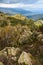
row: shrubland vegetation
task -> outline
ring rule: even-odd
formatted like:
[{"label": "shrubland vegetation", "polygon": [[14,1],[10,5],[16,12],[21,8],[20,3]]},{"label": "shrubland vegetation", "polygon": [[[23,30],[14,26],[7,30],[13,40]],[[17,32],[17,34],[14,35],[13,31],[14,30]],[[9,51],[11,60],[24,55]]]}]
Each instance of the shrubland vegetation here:
[{"label": "shrubland vegetation", "polygon": [[[40,64],[39,65],[43,65],[43,20],[38,20],[38,21],[35,21],[31,19],[29,19],[23,16],[18,14],[19,15],[11,16],[3,13],[4,13],[0,12],[0,50],[4,49],[5,47],[18,47],[25,51],[31,53],[32,55],[38,59],[38,62],[40,62]],[[25,63],[23,65],[25,65]],[[3,64],[1,63],[3,65]],[[38,65],[38,64],[37,65]]]}]

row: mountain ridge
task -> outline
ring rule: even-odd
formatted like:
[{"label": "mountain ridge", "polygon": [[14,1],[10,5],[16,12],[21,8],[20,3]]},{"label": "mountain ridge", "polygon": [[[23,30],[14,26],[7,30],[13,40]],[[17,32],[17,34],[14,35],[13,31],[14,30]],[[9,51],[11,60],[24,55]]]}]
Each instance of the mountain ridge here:
[{"label": "mountain ridge", "polygon": [[11,14],[22,14],[24,15],[29,14],[33,14],[31,13],[33,12],[22,9],[18,8],[1,8],[0,6],[0,11],[5,12]]}]

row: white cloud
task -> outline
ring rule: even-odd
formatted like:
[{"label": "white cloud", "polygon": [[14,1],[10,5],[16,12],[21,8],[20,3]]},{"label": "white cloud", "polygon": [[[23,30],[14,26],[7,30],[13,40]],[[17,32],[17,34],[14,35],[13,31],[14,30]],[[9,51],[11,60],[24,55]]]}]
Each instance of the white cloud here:
[{"label": "white cloud", "polygon": [[0,3],[0,7],[7,8],[17,8],[21,7],[19,3],[15,4],[6,4]]},{"label": "white cloud", "polygon": [[21,3],[11,4],[6,4],[0,3],[0,7],[7,8],[21,8],[27,10],[32,10],[30,11],[34,10],[32,11],[36,10],[41,9],[43,8],[43,4],[38,4],[38,2],[34,4],[25,4]]},{"label": "white cloud", "polygon": [[25,4],[20,3],[12,4],[6,4],[0,3],[0,7],[9,8],[26,8],[24,7],[31,8],[43,8],[43,5],[42,7],[43,4]]}]

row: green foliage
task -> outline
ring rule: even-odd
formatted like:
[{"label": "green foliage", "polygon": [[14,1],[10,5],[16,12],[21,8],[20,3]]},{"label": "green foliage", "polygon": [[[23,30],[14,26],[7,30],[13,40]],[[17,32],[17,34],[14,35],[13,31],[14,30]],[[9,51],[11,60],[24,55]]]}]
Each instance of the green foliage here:
[{"label": "green foliage", "polygon": [[39,28],[39,29],[43,34],[43,23]]},{"label": "green foliage", "polygon": [[8,25],[8,22],[4,20],[1,21],[0,19],[0,27],[3,27]]},{"label": "green foliage", "polygon": [[[3,27],[9,25],[14,26],[18,24],[21,24],[23,26],[27,25],[32,31],[36,29],[36,27],[34,23],[34,20],[30,19],[27,18],[21,15],[15,15],[14,17],[3,14],[3,16],[0,15],[0,27]],[[1,19],[2,19],[2,20],[1,21]]]},{"label": "green foliage", "polygon": [[[29,42],[28,40],[32,33],[28,28],[27,26],[26,26],[17,25],[13,27],[11,26],[6,26],[5,28],[1,28],[0,31],[0,49],[2,47],[3,48],[8,45],[9,47],[9,45],[12,46],[19,46],[20,43],[20,45],[25,44]],[[2,33],[2,31],[3,31],[3,32]]]},{"label": "green foliage", "polygon": [[27,65],[24,63],[22,64],[20,65]]}]

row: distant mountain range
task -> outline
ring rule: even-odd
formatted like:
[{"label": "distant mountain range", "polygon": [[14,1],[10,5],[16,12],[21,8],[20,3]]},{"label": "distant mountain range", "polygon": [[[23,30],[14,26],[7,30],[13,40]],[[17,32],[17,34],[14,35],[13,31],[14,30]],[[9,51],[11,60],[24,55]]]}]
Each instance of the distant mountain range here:
[{"label": "distant mountain range", "polygon": [[28,15],[33,14],[31,13],[33,12],[22,9],[18,8],[1,8],[0,6],[0,11],[11,14],[21,14],[26,16],[28,13]]},{"label": "distant mountain range", "polygon": [[21,14],[28,17],[29,18],[36,20],[41,18],[42,20],[43,18],[43,14],[39,13],[41,14],[35,12],[29,11],[23,9],[17,8],[1,8],[0,6],[0,11],[11,15],[20,14]]},{"label": "distant mountain range", "polygon": [[29,15],[31,16],[28,15],[27,17],[35,20],[42,19],[43,21],[43,14],[37,14],[35,15]]}]

